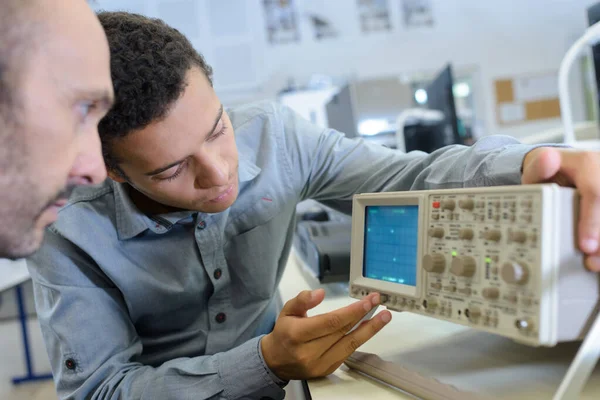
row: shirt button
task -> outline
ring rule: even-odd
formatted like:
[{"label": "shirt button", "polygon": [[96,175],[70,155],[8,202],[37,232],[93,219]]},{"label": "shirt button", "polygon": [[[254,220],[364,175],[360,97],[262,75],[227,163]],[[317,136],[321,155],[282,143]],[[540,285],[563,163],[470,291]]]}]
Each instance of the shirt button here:
[{"label": "shirt button", "polygon": [[220,279],[222,275],[222,270],[219,268],[218,268],[214,271],[213,275],[216,280]]},{"label": "shirt button", "polygon": [[221,323],[225,322],[226,318],[226,314],[221,312],[216,315],[215,319],[217,323]]},{"label": "shirt button", "polygon": [[206,228],[206,222],[204,221],[200,221],[197,226],[198,229],[202,230]]},{"label": "shirt button", "polygon": [[66,368],[70,370],[74,370],[76,368],[76,364],[74,360],[70,358],[66,360],[65,363]]}]

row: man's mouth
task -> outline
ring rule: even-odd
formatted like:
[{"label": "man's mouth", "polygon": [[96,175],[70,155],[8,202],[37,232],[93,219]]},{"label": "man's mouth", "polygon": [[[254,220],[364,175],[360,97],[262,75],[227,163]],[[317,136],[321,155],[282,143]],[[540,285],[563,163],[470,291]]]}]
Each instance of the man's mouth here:
[{"label": "man's mouth", "polygon": [[233,185],[230,185],[229,187],[225,189],[225,190],[209,201],[209,202],[213,203],[217,203],[222,201],[226,199],[229,196],[233,189]]},{"label": "man's mouth", "polygon": [[52,205],[56,207],[61,208],[63,207],[67,204],[68,200],[69,199],[63,198],[61,199],[59,199],[55,202]]}]

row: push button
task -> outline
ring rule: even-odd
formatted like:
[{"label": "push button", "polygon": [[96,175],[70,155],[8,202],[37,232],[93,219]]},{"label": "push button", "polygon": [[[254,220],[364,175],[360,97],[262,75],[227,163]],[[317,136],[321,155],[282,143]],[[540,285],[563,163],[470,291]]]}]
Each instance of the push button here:
[{"label": "push button", "polygon": [[499,298],[500,292],[499,288],[495,287],[487,287],[482,290],[482,296],[487,299],[491,300],[495,300]]}]

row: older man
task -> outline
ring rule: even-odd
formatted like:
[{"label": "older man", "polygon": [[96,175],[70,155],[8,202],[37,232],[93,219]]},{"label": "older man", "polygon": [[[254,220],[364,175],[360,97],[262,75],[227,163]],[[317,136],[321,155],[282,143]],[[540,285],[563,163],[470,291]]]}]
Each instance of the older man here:
[{"label": "older man", "polygon": [[103,182],[106,176],[96,125],[112,104],[113,95],[107,39],[97,18],[84,0],[59,1],[45,0],[1,0],[0,5],[0,258],[19,258],[30,254],[38,248],[42,240],[45,227],[56,220],[59,208],[65,204],[73,186]]}]

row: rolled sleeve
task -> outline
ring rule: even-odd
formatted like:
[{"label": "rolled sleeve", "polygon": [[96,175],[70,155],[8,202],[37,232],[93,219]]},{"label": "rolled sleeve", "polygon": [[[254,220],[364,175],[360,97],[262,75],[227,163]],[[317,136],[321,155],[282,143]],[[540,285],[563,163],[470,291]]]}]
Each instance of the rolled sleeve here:
[{"label": "rolled sleeve", "polygon": [[267,365],[263,355],[261,345],[260,346],[261,341],[259,341],[258,346],[259,355],[261,359],[261,361],[265,369],[271,378],[278,386],[282,388],[286,386],[289,382],[287,381],[282,380],[278,377],[275,374]]},{"label": "rolled sleeve", "polygon": [[525,145],[512,137],[504,135],[494,135],[483,137],[471,146],[455,145],[443,147],[429,154],[419,151],[406,153],[388,148],[362,139],[349,139],[337,131],[318,128],[287,108],[282,107],[278,110],[281,118],[288,155],[289,170],[295,172],[289,176],[299,194],[300,200],[313,199],[344,210],[343,201],[349,202],[354,194],[393,191],[421,190],[508,185],[517,185],[521,183],[523,161],[528,152],[539,147],[564,147],[556,144]]},{"label": "rolled sleeve", "polygon": [[235,352],[227,352],[219,354],[217,362],[219,374],[224,386],[223,398],[230,399],[265,397],[275,399],[283,399],[285,396],[285,392],[279,385],[282,381],[271,372],[264,362],[260,349],[260,341],[263,337],[259,337],[250,340],[237,348]]},{"label": "rolled sleeve", "polygon": [[[568,146],[559,144],[544,144],[534,145],[512,144],[503,147],[502,151],[498,152],[489,165],[487,176],[490,185],[508,185],[520,182],[523,170],[523,162],[526,155],[531,151],[540,147],[547,147],[568,148]],[[501,139],[502,137],[499,136],[495,137],[490,137]],[[495,142],[491,141],[492,145]]]},{"label": "rolled sleeve", "polygon": [[516,144],[514,145],[505,146],[501,152],[498,152],[489,165],[487,175],[488,185],[508,185],[520,182],[522,174],[522,166],[524,158],[529,152],[535,148],[534,146]]}]

